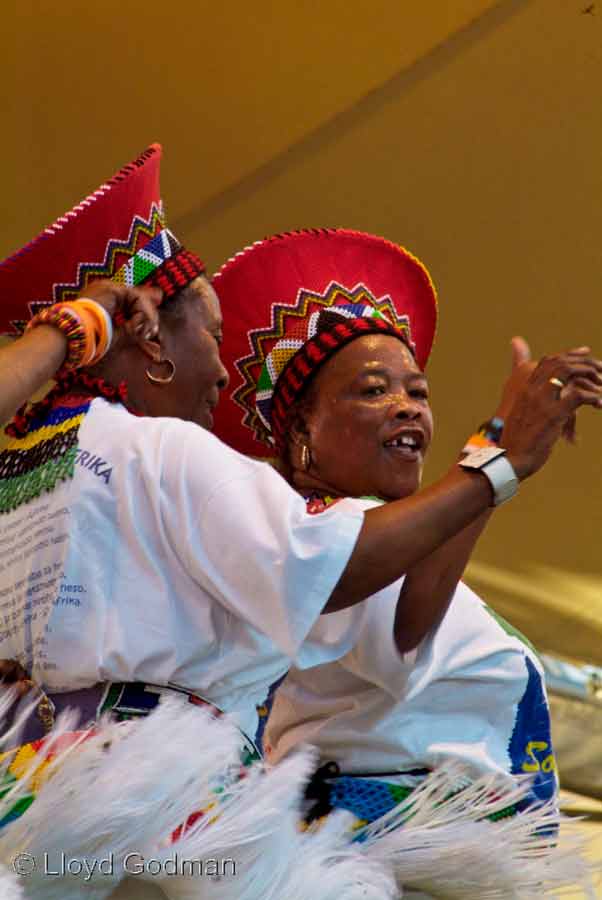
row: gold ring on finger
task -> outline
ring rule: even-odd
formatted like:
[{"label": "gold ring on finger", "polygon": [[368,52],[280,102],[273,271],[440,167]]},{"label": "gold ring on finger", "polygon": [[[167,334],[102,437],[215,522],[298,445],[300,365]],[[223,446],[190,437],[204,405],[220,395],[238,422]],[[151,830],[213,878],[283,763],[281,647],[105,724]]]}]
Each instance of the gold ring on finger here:
[{"label": "gold ring on finger", "polygon": [[562,380],[556,377],[552,377],[549,379],[549,383],[560,389],[564,388],[567,385]]}]

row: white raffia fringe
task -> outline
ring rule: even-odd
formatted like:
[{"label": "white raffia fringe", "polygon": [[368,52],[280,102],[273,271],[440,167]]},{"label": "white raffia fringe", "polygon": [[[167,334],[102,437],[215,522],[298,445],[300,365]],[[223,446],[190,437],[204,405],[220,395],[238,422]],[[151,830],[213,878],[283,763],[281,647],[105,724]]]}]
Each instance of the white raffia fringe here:
[{"label": "white raffia fringe", "polygon": [[1,900],[25,900],[25,896],[19,883],[16,875],[10,870],[3,866],[0,866],[0,896]]},{"label": "white raffia fringe", "polygon": [[[228,718],[214,720],[201,708],[166,702],[147,718],[120,724],[102,722],[94,737],[58,753],[48,768],[52,776],[36,794],[35,802],[21,817],[0,831],[0,900],[105,900],[124,876],[123,857],[134,852],[134,862],[153,860],[153,872],[144,871],[131,880],[136,898],[142,896],[144,883],[160,887],[171,900],[395,900],[406,889],[449,900],[533,900],[572,884],[579,884],[595,898],[583,852],[584,843],[572,823],[564,823],[552,804],[491,823],[486,817],[519,801],[529,791],[528,779],[511,786],[485,776],[456,793],[456,787],[467,780],[460,766],[433,773],[395,810],[363,831],[364,843],[349,843],[352,815],[334,812],[321,826],[302,833],[298,826],[301,797],[316,760],[312,751],[304,751],[269,769],[257,764],[239,781],[240,735]],[[75,716],[62,715],[49,740],[29,769],[0,802],[2,817],[26,791],[32,775],[63,733],[74,730]],[[49,875],[60,866],[62,853],[67,860],[113,860],[113,873]],[[215,796],[211,791],[220,784],[219,805],[186,829],[174,844],[169,836]],[[36,860],[36,869],[29,877],[16,880],[11,867],[19,852]],[[553,841],[541,832],[561,825],[560,839]],[[207,863],[216,863],[220,878],[206,874]],[[0,718],[13,701],[0,696]],[[203,875],[192,863],[202,861]],[[125,883],[119,897],[128,897]]]},{"label": "white raffia fringe", "polygon": [[[52,777],[37,791],[35,801],[21,817],[0,831],[0,863],[8,867],[20,852],[35,860],[35,871],[21,882],[27,896],[41,900],[69,900],[82,897],[103,900],[124,876],[123,858],[166,837],[211,798],[211,790],[228,771],[239,767],[240,737],[234,725],[225,719],[214,720],[201,708],[183,709],[180,704],[165,703],[150,717],[127,723],[102,723],[95,736],[58,754],[48,767]],[[6,814],[18,798],[27,793],[28,780],[62,734],[73,730],[74,718],[69,715],[61,717],[43,751],[29,766],[29,770],[0,802],[0,814]],[[113,874],[97,871],[85,882],[85,875],[77,873],[60,877],[48,873],[61,870],[63,854],[67,860],[113,860]]]},{"label": "white raffia fringe", "polygon": [[366,839],[363,845],[367,858],[393,868],[399,885],[445,900],[537,900],[543,896],[558,896],[577,885],[593,900],[597,895],[593,886],[591,867],[586,861],[584,852],[587,841],[579,831],[578,822],[561,815],[552,801],[491,823],[488,817],[520,802],[528,793],[531,781],[528,777],[517,779],[514,785],[491,774],[468,783],[460,766],[449,766],[432,774],[389,814],[362,830]]},{"label": "white raffia fringe", "polygon": [[[187,832],[176,846],[183,859],[203,858],[232,859],[236,862],[236,876],[207,884],[203,893],[193,879],[166,879],[161,885],[171,900],[198,900],[205,897],[217,900],[355,900],[395,900],[399,895],[391,876],[378,861],[367,861],[360,849],[351,845],[348,838],[349,816],[335,816],[316,834],[301,831],[299,827],[300,802],[307,778],[316,766],[313,752],[307,751],[295,755],[272,769],[255,766],[220,805],[218,820],[212,823],[201,820]],[[165,857],[169,859],[172,848],[165,848]]]},{"label": "white raffia fringe", "polygon": [[[137,897],[144,877],[174,900],[307,900],[392,900],[398,895],[392,879],[378,863],[367,862],[360,851],[348,844],[346,819],[338,818],[318,837],[298,831],[300,797],[315,761],[312,753],[303,753],[267,774],[259,764],[243,780],[237,780],[241,746],[240,733],[226,717],[215,721],[201,708],[166,702],[148,717],[128,723],[101,723],[95,735],[61,752],[49,763],[50,778],[36,793],[35,801],[21,817],[0,830],[0,865],[9,868],[20,853],[36,861],[33,872],[17,884],[14,878],[7,880],[6,900],[23,897],[32,900],[105,900],[124,877],[124,858],[134,853],[133,864],[153,859],[153,871],[135,875]],[[42,750],[0,803],[0,816],[6,815],[16,801],[25,795],[33,774],[63,735],[75,727],[74,715],[62,715]],[[191,873],[190,864],[175,876],[165,863],[176,859],[183,862],[233,860],[235,865],[219,880]],[[216,799],[211,789],[222,786],[218,805],[185,831],[181,839],[172,844],[169,836],[193,814]],[[60,875],[62,859],[82,861],[83,872]],[[92,869],[94,861],[110,859],[103,871]],[[4,883],[0,879],[0,900],[4,900]]]}]

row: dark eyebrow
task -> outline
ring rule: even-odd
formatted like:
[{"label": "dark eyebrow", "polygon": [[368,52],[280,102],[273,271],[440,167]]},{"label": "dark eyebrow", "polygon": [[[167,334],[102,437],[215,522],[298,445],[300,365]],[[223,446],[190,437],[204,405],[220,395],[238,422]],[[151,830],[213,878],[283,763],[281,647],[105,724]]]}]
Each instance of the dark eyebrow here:
[{"label": "dark eyebrow", "polygon": [[371,368],[366,368],[361,371],[357,376],[361,378],[374,375],[384,377],[389,377],[390,373],[386,368],[375,367]]},{"label": "dark eyebrow", "polygon": [[[359,378],[363,378],[371,376],[374,376],[386,378],[390,378],[391,374],[387,368],[379,367],[371,367],[363,369],[358,375]],[[409,371],[406,376],[408,380],[428,382],[427,376],[422,371]]]},{"label": "dark eyebrow", "polygon": [[408,378],[415,381],[422,381],[428,384],[428,379],[425,373],[419,371],[417,372],[413,372],[408,375]]}]

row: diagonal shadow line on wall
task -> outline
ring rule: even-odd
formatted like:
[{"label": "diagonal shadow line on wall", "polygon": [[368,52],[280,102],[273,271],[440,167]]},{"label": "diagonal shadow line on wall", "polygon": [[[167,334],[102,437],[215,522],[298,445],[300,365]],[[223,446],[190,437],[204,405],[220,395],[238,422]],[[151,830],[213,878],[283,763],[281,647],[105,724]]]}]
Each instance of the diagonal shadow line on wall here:
[{"label": "diagonal shadow line on wall", "polygon": [[237,204],[243,202],[290,168],[312,156],[316,155],[350,131],[358,124],[362,123],[434,73],[444,68],[469,48],[484,39],[526,7],[533,0],[503,0],[461,28],[408,67],[398,72],[381,85],[371,90],[349,107],[343,110],[231,185],[174,220],[172,226],[175,232],[184,234],[207,225],[211,220]]}]

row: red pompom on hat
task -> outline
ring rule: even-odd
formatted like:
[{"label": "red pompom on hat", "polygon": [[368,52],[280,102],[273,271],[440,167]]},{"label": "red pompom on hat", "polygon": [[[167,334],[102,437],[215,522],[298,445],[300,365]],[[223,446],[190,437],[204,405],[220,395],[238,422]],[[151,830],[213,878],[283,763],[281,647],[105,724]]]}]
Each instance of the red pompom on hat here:
[{"label": "red pompom on hat", "polygon": [[283,449],[287,414],[319,367],[343,345],[366,333],[390,333],[410,346],[421,369],[426,364],[434,338],[437,315],[436,293],[426,267],[405,249],[382,238],[350,230],[336,229],[316,229],[281,234],[256,243],[230,258],[213,278],[213,285],[221,301],[225,325],[221,356],[232,377],[228,391],[223,393],[216,411],[214,433],[242,453],[266,458]]},{"label": "red pompom on hat", "polygon": [[149,148],[21,249],[0,263],[0,334],[15,336],[22,332],[28,320],[45,305],[75,298],[93,279],[108,278],[129,285],[148,283],[158,285],[168,299],[206,270],[200,258],[184,248],[167,227],[160,195],[160,166],[162,147],[153,143]]}]

